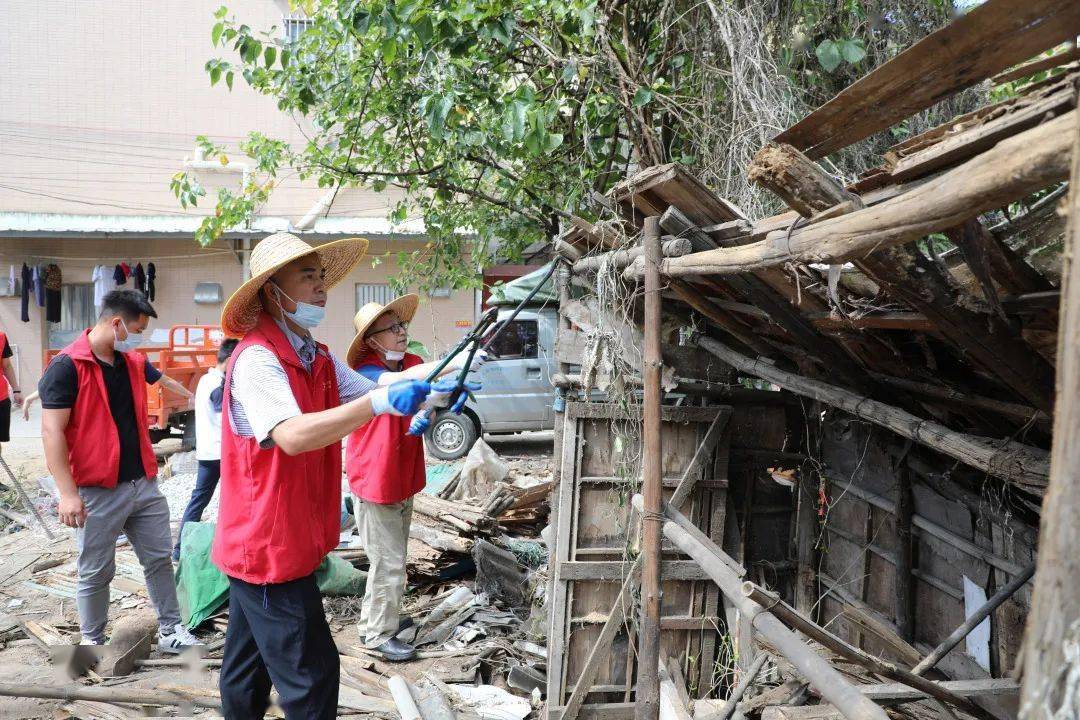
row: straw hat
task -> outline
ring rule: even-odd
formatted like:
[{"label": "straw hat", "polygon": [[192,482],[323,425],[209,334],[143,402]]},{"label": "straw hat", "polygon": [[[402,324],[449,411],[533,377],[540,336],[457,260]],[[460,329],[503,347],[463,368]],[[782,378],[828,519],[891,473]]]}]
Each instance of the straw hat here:
[{"label": "straw hat", "polygon": [[289,263],[302,257],[315,253],[319,254],[325,273],[324,286],[328,289],[339,283],[359,262],[368,249],[368,239],[352,238],[335,241],[319,246],[313,246],[288,232],[280,232],[269,236],[260,242],[251,253],[250,260],[251,278],[239,287],[226,302],[221,315],[221,326],[226,336],[241,337],[254,327],[262,307],[258,294],[259,290],[274,273]]},{"label": "straw hat", "polygon": [[365,336],[376,320],[383,315],[389,312],[394,312],[401,322],[410,323],[417,310],[419,302],[419,296],[415,294],[406,294],[384,305],[374,302],[367,303],[358,311],[354,317],[353,323],[357,333],[347,352],[346,361],[349,367],[355,367],[355,363],[366,348]]}]

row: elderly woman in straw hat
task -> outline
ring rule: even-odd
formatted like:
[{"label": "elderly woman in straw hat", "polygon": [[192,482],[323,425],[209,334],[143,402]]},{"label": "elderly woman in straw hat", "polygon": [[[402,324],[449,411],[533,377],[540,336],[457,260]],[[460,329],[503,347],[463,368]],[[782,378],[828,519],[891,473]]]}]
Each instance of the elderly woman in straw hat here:
[{"label": "elderly woman in straw hat", "polygon": [[341,439],[376,416],[412,414],[438,387],[416,379],[380,386],[349,368],[311,336],[324,315],[328,289],[340,282],[366,253],[367,240],[347,239],[315,247],[288,233],[278,233],[261,241],[250,255],[251,277],[226,301],[221,320],[224,333],[241,339],[227,363],[223,402],[219,517],[212,550],[212,559],[229,579],[230,617],[219,681],[224,714],[228,718],[264,717],[272,683],[287,718],[332,718],[336,716],[339,681],[338,654],[324,616],[313,572],[339,539],[341,490]]},{"label": "elderly woman in straw hat", "polygon": [[[400,604],[406,585],[406,556],[414,495],[423,489],[426,478],[425,457],[422,437],[409,435],[410,417],[385,416],[376,419],[353,432],[348,439],[346,449],[346,467],[350,488],[356,500],[355,511],[360,538],[370,563],[358,630],[365,645],[391,661],[404,661],[415,657],[415,648],[395,637],[402,628],[399,616]],[[359,310],[354,319],[356,335],[346,355],[347,364],[374,382],[384,385],[405,379],[423,379],[433,371],[438,363],[424,363],[419,356],[406,352],[408,344],[408,325],[417,311],[418,295],[407,294],[385,305],[370,302]],[[459,352],[442,372],[449,373],[460,370],[466,355]],[[471,366],[474,370],[483,362],[484,356],[478,353]],[[459,413],[465,399],[464,394],[453,409]],[[480,386],[469,384],[471,390]]]}]

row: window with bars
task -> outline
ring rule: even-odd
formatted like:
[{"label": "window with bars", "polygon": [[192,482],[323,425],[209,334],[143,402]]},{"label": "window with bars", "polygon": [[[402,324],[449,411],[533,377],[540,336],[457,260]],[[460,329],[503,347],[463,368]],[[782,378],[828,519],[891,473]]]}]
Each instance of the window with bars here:
[{"label": "window with bars", "polygon": [[314,25],[313,19],[300,15],[292,15],[283,18],[283,39],[286,44],[293,44],[298,41],[301,34]]},{"label": "window with bars", "polygon": [[396,298],[397,294],[392,291],[390,284],[356,283],[356,308],[358,310],[366,304],[371,302],[375,302],[383,305],[387,304]]}]

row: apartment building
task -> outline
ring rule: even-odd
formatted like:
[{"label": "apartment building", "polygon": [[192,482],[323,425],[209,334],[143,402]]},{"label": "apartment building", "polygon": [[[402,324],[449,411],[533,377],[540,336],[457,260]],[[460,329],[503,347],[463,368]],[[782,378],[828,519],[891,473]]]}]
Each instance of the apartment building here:
[{"label": "apartment building", "polygon": [[[0,324],[16,349],[21,384],[31,386],[39,376],[47,351],[61,347],[94,320],[93,268],[154,263],[159,330],[178,324],[215,324],[224,301],[244,278],[245,254],[269,233],[305,227],[296,233],[313,243],[357,235],[370,239],[369,257],[329,297],[327,318],[317,335],[335,351],[343,354],[352,337],[351,318],[361,303],[393,298],[388,279],[397,271],[396,253],[424,247],[423,225],[417,218],[392,227],[386,216],[399,197],[362,189],[341,190],[327,212],[320,209],[326,191],[285,176],[249,231],[231,233],[210,248],[198,247],[192,235],[218,187],[238,184],[244,161],[236,146],[250,129],[298,144],[305,141],[297,120],[279,111],[272,99],[257,95],[238,78],[232,93],[221,83],[212,88],[202,65],[214,54],[209,34],[220,0],[139,1],[41,0],[10,5],[4,12],[12,31],[0,47],[4,73],[0,86]],[[424,296],[411,333],[434,353],[453,343],[474,321],[476,300],[473,292],[446,291]],[[182,210],[169,189],[169,178],[197,156],[193,138],[200,133],[225,146],[233,155],[228,167],[196,171],[207,190],[206,206]],[[62,274],[60,322],[52,322],[31,297],[27,321],[22,321],[19,273],[24,262],[28,267],[56,265]],[[284,39],[304,30],[304,19],[292,15],[287,0],[236,0],[227,7],[251,27],[275,28]],[[314,222],[301,221],[318,209]],[[8,281],[13,267],[17,282]]]}]

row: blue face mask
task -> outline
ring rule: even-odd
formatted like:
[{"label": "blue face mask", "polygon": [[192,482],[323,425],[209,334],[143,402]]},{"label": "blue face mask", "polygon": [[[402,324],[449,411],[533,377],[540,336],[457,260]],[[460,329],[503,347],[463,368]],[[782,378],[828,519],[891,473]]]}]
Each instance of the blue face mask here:
[{"label": "blue face mask", "polygon": [[291,300],[296,304],[296,308],[295,312],[285,311],[278,298],[278,304],[283,316],[291,320],[301,327],[308,329],[316,328],[324,318],[325,314],[325,308],[316,305],[294,300],[280,289],[276,284],[270,281],[274,288],[279,294]]},{"label": "blue face mask", "polygon": [[114,329],[114,340],[113,347],[115,351],[124,352],[129,352],[137,348],[143,341],[143,333],[135,333],[128,331],[126,340],[120,340],[117,335],[115,327]]}]

